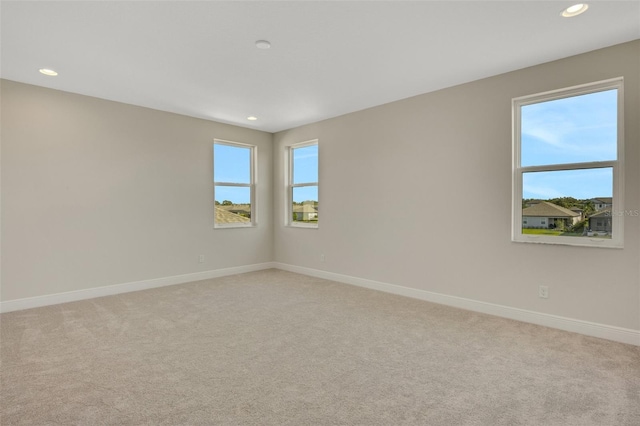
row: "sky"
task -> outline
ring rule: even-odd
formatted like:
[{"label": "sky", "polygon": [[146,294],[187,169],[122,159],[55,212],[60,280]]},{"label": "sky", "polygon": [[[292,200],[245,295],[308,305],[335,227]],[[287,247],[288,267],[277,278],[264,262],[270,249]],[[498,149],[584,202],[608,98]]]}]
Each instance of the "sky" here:
[{"label": "sky", "polygon": [[[250,159],[251,149],[247,148],[214,143],[214,182],[251,183],[251,178]],[[215,200],[221,203],[225,200],[231,201],[235,204],[246,204],[250,203],[250,187],[243,187],[216,186],[215,191]]]},{"label": "sky", "polygon": [[565,197],[569,196],[578,199],[589,199],[601,197],[611,197],[613,177],[611,168],[602,168],[598,169],[590,169],[563,171],[523,173],[523,199],[547,199]]},{"label": "sky", "polygon": [[[297,148],[293,150],[293,184],[302,183],[318,182],[318,145],[312,145],[310,146]],[[293,188],[293,202],[303,202],[309,200],[318,201],[318,186],[309,186],[307,187],[301,187]]]},{"label": "sky", "polygon": [[[617,156],[617,89],[604,91],[523,106],[521,110],[521,167],[553,164],[566,164],[583,162],[615,160]],[[608,168],[565,171],[523,173],[523,198],[534,198],[545,199],[568,196],[580,199],[586,199],[612,196],[612,169]]]},{"label": "sky", "polygon": [[[250,149],[248,148],[227,145],[216,143],[214,147],[214,182],[250,183]],[[318,145],[313,145],[294,149],[294,168],[293,173],[294,183],[301,183],[318,182]],[[221,203],[226,199],[236,204],[250,203],[250,191],[248,187],[231,187],[217,185],[215,191],[215,200]],[[293,197],[294,202],[302,202],[308,200],[318,201],[318,187],[314,186],[294,188]]]}]

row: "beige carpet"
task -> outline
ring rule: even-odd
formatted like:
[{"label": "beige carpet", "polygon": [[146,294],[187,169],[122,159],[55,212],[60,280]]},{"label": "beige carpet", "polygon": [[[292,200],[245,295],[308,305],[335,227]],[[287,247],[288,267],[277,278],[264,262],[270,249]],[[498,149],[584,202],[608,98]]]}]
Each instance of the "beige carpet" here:
[{"label": "beige carpet", "polygon": [[451,308],[277,270],[270,270],[6,314],[1,314],[1,425],[16,425],[502,425],[640,425],[640,348]]}]

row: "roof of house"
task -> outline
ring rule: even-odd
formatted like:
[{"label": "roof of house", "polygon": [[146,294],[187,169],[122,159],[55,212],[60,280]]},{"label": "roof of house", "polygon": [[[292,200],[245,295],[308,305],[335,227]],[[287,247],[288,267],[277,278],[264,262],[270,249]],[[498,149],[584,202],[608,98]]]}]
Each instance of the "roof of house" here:
[{"label": "roof of house", "polygon": [[612,204],[613,200],[612,197],[595,197],[597,198],[593,198],[590,200],[596,202],[598,201],[602,203],[608,204]]},{"label": "roof of house", "polygon": [[251,205],[249,204],[242,204],[222,205],[221,204],[216,206],[217,207],[227,211],[241,211],[249,213],[251,212]]},{"label": "roof of house", "polygon": [[610,217],[611,215],[611,209],[609,208],[601,210],[600,211],[590,216],[589,215],[589,219],[593,218]]},{"label": "roof of house", "polygon": [[541,202],[526,208],[522,212],[522,216],[535,217],[573,217],[580,216],[580,214],[571,210],[554,204],[546,201]]},{"label": "roof of house", "polygon": [[246,223],[250,222],[250,219],[228,211],[218,206],[215,206],[215,222],[219,224],[222,223]]},{"label": "roof of house", "polygon": [[317,208],[309,204],[304,204],[302,205],[297,205],[293,206],[293,212],[300,213],[315,213],[317,212]]}]

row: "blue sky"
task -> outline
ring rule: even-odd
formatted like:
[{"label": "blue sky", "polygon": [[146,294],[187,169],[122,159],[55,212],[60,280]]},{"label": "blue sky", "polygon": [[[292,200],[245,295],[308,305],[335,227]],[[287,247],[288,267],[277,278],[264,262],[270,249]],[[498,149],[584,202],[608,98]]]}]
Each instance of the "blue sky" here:
[{"label": "blue sky", "polygon": [[221,182],[246,183],[250,183],[250,156],[251,152],[250,148],[239,147],[220,144],[214,144],[214,181]]},{"label": "blue sky", "polygon": [[[318,145],[310,146],[293,149],[293,161],[294,165],[293,172],[293,184],[300,183],[318,182]],[[293,189],[293,202],[301,202],[309,200],[318,201],[318,186],[310,186],[308,187],[298,187]]]},{"label": "blue sky", "polygon": [[[251,152],[250,148],[239,147],[220,144],[214,144],[214,182],[250,183],[251,174],[250,165],[250,156]],[[246,187],[215,186],[215,200],[221,203],[225,200],[231,201],[235,204],[239,204],[250,203],[250,189]]]},{"label": "blue sky", "polygon": [[[610,90],[522,106],[521,111],[521,163],[523,167],[536,165],[563,164],[597,161],[615,160],[617,148],[617,90]],[[582,199],[612,196],[612,173],[610,168],[551,172],[524,173],[523,178],[523,198],[539,198],[544,199],[567,196]]]},{"label": "blue sky", "polygon": [[523,199],[546,199],[564,197],[569,196],[578,199],[588,199],[600,197],[612,197],[612,168],[601,168],[599,169],[590,169],[563,171],[523,173]]},{"label": "blue sky", "polygon": [[308,187],[298,187],[293,189],[293,201],[298,203],[310,200],[314,201],[318,201],[318,186],[310,186]]},{"label": "blue sky", "polygon": [[313,145],[311,146],[303,147],[294,149],[293,154],[294,166],[293,183],[318,182],[318,145]]}]

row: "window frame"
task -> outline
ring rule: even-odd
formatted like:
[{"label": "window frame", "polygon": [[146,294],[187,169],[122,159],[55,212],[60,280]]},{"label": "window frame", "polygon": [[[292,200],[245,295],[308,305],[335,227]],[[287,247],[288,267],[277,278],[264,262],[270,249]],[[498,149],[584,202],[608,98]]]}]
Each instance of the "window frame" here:
[{"label": "window frame", "polygon": [[[256,189],[257,183],[257,150],[259,148],[255,145],[219,139],[214,139],[212,146],[212,161],[213,171],[212,175],[213,181],[213,191],[214,213],[213,217],[214,223],[214,229],[247,228],[256,227],[258,223],[257,220],[257,207],[256,209],[257,199]],[[237,187],[248,187],[250,191],[250,211],[251,217],[249,222],[228,223],[222,224],[217,223],[215,219],[215,207],[216,189],[218,186]],[[215,144],[248,149],[250,150],[250,183],[228,182],[219,182],[215,180]]]},{"label": "window frame", "polygon": [[[522,218],[523,174],[531,172],[545,172],[608,168],[612,168],[612,193],[613,201],[612,212],[624,212],[624,84],[623,77],[609,79],[520,97],[512,98],[512,242],[554,244],[594,247],[623,248],[624,215],[612,214],[612,239],[584,237],[556,236],[535,235],[522,233]],[[521,167],[521,107],[528,105],[605,91],[617,89],[617,124],[616,159],[612,160],[557,164],[550,164]]]},{"label": "window frame", "polygon": [[[298,222],[293,220],[293,189],[302,187],[315,186],[318,188],[318,203],[320,198],[319,193],[320,188],[319,183],[320,177],[319,158],[320,152],[318,139],[315,139],[293,144],[286,146],[286,158],[287,172],[285,173],[286,177],[285,215],[285,226],[300,228],[318,229],[319,225],[319,221],[312,223]],[[316,145],[318,148],[318,181],[314,182],[293,183],[294,173],[294,157],[293,153],[295,149],[307,147]]]}]

